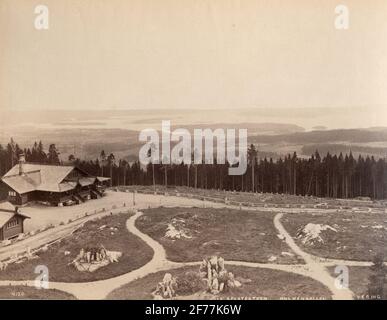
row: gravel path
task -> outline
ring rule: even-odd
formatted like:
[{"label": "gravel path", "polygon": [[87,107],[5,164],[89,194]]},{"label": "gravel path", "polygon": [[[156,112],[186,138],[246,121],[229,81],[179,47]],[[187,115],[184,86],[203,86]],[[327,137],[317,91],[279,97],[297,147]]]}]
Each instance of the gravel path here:
[{"label": "gravel path", "polygon": [[348,289],[343,288],[341,289],[336,287],[335,283],[335,279],[330,275],[325,266],[320,263],[319,259],[305,252],[296,244],[294,240],[285,229],[280,221],[280,220],[284,213],[280,213],[275,216],[274,220],[274,224],[279,233],[284,239],[287,244],[291,249],[294,253],[303,258],[306,263],[306,268],[308,271],[304,276],[309,276],[323,284],[333,293],[332,298],[340,300],[349,300],[353,299],[353,292]]},{"label": "gravel path", "polygon": [[[152,260],[140,268],[120,276],[104,280],[82,283],[49,282],[50,289],[56,289],[70,293],[79,299],[104,299],[112,291],[134,280],[159,271],[164,271],[191,265],[199,265],[201,262],[194,262],[180,263],[172,262],[167,259],[165,250],[162,245],[139,230],[135,226],[135,222],[142,214],[139,210],[151,207],[166,206],[189,207],[193,206],[222,208],[226,207],[235,209],[235,206],[227,206],[224,204],[172,196],[146,195],[137,194],[136,197],[135,215],[128,219],[127,224],[127,230],[137,236],[145,242],[153,249],[154,253]],[[282,209],[283,210],[274,217],[274,225],[286,243],[294,253],[303,258],[305,264],[286,265],[265,263],[258,263],[239,261],[227,261],[227,264],[237,266],[243,266],[255,268],[264,268],[289,272],[309,277],[325,285],[332,293],[332,299],[352,299],[353,293],[347,289],[338,289],[335,285],[335,278],[330,275],[325,267],[337,265],[358,266],[368,266],[373,263],[365,261],[353,261],[329,259],[322,258],[311,255],[303,251],[285,229],[280,221],[286,210]],[[22,285],[35,286],[34,281],[0,281],[0,286],[11,285]],[[71,230],[71,224],[67,228],[63,228],[63,232]],[[125,195],[129,198],[133,197],[131,193]],[[247,207],[241,209],[254,210],[253,208]],[[262,211],[262,208],[258,208],[257,211]],[[289,209],[289,213],[294,211]]]}]

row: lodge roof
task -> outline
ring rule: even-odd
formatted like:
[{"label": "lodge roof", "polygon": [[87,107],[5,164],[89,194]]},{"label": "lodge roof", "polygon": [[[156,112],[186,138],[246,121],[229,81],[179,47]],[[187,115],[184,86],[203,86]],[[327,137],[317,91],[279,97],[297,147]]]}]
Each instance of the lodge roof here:
[{"label": "lodge roof", "polygon": [[108,181],[111,179],[107,177],[105,177],[97,176],[96,178],[99,182],[103,182]]},{"label": "lodge roof", "polygon": [[96,178],[94,177],[88,177],[84,178],[80,178],[79,180],[79,184],[82,186],[86,186],[91,185],[95,182]]},{"label": "lodge roof", "polygon": [[[19,175],[19,164],[15,165],[12,169],[5,174],[1,180],[12,188],[12,189],[21,194],[33,191],[62,192],[70,190],[76,187],[77,183],[73,181],[63,181],[76,167],[67,165],[53,165],[33,163],[23,163],[23,173]],[[87,179],[84,183],[92,184],[95,180],[95,177],[92,177],[85,173],[85,178],[80,179]]]}]

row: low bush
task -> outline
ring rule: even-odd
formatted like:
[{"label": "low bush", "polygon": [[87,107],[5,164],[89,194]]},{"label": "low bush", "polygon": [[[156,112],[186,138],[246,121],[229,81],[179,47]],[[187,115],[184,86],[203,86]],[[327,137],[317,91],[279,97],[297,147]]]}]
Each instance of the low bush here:
[{"label": "low bush", "polygon": [[203,280],[197,272],[189,271],[183,275],[178,277],[177,280],[177,286],[176,293],[179,295],[189,295],[206,289],[205,281]]}]

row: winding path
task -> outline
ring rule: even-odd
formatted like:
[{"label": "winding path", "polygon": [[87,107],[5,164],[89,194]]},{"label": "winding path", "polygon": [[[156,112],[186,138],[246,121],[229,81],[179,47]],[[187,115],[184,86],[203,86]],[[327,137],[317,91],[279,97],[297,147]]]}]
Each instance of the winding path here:
[{"label": "winding path", "polygon": [[332,298],[342,300],[352,300],[354,293],[348,289],[344,288],[338,288],[335,284],[335,280],[329,273],[323,265],[313,256],[309,254],[304,251],[296,244],[294,240],[285,229],[280,221],[280,220],[283,215],[281,212],[274,217],[274,225],[279,232],[284,238],[286,243],[292,250],[296,254],[303,258],[306,263],[306,268],[308,271],[310,277],[317,280],[326,286],[333,294]]},{"label": "winding path", "polygon": [[[140,231],[135,226],[136,219],[142,215],[142,212],[138,211],[134,215],[127,220],[126,226],[129,232],[131,232],[143,240],[154,250],[153,259],[140,268],[125,274],[109,279],[90,282],[75,283],[55,282],[49,282],[49,288],[64,291],[73,295],[79,299],[104,299],[110,292],[119,287],[134,280],[152,273],[186,266],[199,264],[198,262],[190,263],[178,263],[167,261],[165,250],[159,243]],[[20,285],[35,286],[35,281],[0,281],[0,286],[13,285],[13,286]]]},{"label": "winding path", "polygon": [[[187,266],[199,265],[201,262],[194,262],[180,263],[169,261],[166,256],[166,251],[162,245],[136,228],[135,222],[143,213],[134,208],[135,214],[127,220],[126,226],[129,231],[144,241],[154,252],[151,260],[140,268],[119,276],[109,279],[90,282],[75,283],[53,282],[49,283],[50,289],[55,289],[67,292],[79,299],[103,299],[107,297],[109,293],[118,288],[137,279],[156,272],[169,270]],[[368,266],[372,264],[371,262],[339,260],[322,258],[314,256],[303,251],[295,242],[286,230],[280,221],[285,212],[280,212],[275,215],[274,220],[274,225],[277,230],[291,250],[305,261],[305,264],[295,264],[291,265],[281,264],[259,263],[239,261],[227,261],[227,265],[243,266],[255,268],[264,268],[289,272],[312,278],[325,286],[331,291],[333,299],[353,299],[353,293],[348,289],[338,289],[335,285],[335,278],[330,275],[325,267],[337,265],[360,266]],[[15,286],[20,285],[35,286],[35,281],[5,281],[0,281],[0,286],[12,285]],[[200,202],[207,207],[222,207],[235,208],[235,206],[208,202]],[[242,209],[253,210],[252,208],[247,207]],[[259,212],[262,208],[254,208]],[[147,207],[142,203],[141,208]]]}]

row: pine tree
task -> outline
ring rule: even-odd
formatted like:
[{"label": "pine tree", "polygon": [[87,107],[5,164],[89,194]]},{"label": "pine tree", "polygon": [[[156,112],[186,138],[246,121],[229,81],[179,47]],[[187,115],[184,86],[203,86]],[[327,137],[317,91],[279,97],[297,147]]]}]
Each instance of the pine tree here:
[{"label": "pine tree", "polygon": [[59,154],[60,154],[55,145],[56,144],[50,144],[48,154],[48,163],[53,164],[59,164],[60,162],[59,158]]}]

